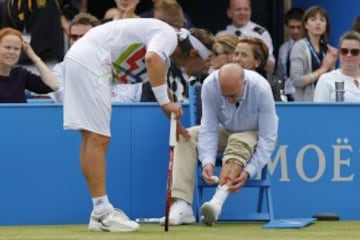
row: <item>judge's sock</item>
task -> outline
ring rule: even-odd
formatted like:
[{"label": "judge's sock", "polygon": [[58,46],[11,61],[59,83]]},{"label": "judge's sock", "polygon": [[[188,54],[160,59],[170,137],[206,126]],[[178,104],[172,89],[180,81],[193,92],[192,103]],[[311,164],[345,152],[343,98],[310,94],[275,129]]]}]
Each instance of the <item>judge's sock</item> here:
[{"label": "judge's sock", "polygon": [[213,197],[210,201],[212,203],[220,205],[221,208],[223,204],[227,198],[229,194],[228,190],[228,186],[226,185],[218,185],[218,186],[215,193]]}]

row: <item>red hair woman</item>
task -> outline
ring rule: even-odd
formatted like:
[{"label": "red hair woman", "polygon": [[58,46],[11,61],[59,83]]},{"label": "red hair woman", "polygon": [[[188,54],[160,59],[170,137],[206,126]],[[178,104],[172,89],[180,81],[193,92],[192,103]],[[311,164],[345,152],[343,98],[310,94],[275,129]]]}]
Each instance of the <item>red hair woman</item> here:
[{"label": "red hair woman", "polygon": [[[12,28],[3,28],[0,32],[0,103],[23,103],[27,102],[25,91],[26,90],[40,94],[45,94],[57,90],[58,88],[57,80],[50,70],[32,49],[28,42],[24,41],[20,32]],[[21,53],[22,50],[29,57],[40,73],[40,76],[32,73],[27,70],[26,69],[15,65],[18,63]]]}]

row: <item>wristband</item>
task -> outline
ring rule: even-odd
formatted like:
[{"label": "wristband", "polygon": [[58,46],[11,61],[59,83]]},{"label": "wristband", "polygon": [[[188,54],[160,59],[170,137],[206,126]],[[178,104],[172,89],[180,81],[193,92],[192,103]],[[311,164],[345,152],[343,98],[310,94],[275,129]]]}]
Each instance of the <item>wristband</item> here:
[{"label": "wristband", "polygon": [[160,106],[164,105],[170,102],[168,95],[167,89],[167,85],[165,84],[155,87],[152,87],[152,92],[153,90],[154,95],[158,102]]}]

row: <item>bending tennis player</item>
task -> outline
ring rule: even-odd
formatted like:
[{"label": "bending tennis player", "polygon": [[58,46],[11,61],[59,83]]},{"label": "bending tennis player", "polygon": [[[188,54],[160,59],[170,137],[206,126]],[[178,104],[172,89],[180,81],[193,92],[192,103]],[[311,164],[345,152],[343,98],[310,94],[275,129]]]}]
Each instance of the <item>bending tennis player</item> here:
[{"label": "bending tennis player", "polygon": [[[105,182],[106,176],[106,154],[110,138],[111,98],[111,86],[113,79],[124,83],[132,83],[150,81],[155,96],[161,108],[168,117],[173,111],[179,120],[183,113],[181,106],[169,100],[165,78],[170,61],[174,61],[177,65],[184,68],[188,75],[200,73],[208,69],[207,62],[210,52],[213,36],[205,30],[197,29],[193,34],[184,29],[176,29],[162,21],[155,19],[124,19],[110,22],[93,28],[74,44],[65,56],[64,113],[64,129],[80,130],[82,137],[80,151],[80,165],[92,198],[93,207],[88,228],[92,231],[105,231],[118,232],[139,230],[139,225],[134,221],[130,220],[125,213],[113,206],[107,195]],[[178,129],[180,134],[185,137],[189,137],[187,131],[179,124]]]}]

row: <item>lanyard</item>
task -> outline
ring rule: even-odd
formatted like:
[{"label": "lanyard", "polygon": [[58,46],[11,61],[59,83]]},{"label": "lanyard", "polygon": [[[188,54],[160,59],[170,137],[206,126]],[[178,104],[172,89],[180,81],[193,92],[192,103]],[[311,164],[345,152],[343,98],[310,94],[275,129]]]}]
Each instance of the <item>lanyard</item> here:
[{"label": "lanyard", "polygon": [[[319,65],[321,65],[321,61],[320,61],[319,57],[316,52],[312,45],[308,39],[309,38],[305,38],[305,40],[309,48],[312,55],[315,59]],[[324,57],[325,53],[324,55],[324,52],[321,53],[323,57]],[[320,51],[321,52],[321,48]]]}]

